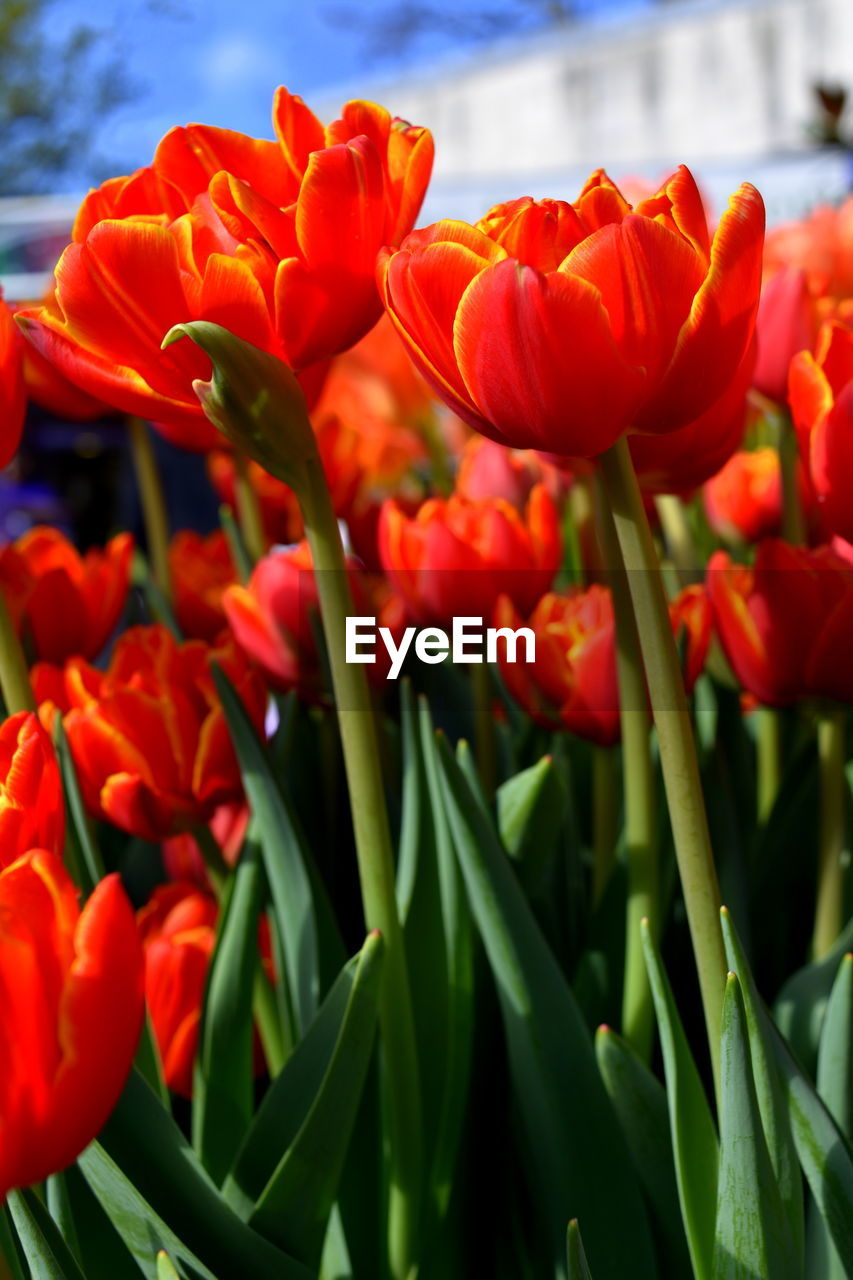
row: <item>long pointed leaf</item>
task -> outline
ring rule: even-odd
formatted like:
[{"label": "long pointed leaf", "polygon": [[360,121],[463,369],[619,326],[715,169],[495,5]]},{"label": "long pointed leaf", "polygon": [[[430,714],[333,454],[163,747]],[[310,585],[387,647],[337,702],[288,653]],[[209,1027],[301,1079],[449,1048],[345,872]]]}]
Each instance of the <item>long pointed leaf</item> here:
[{"label": "long pointed leaf", "polygon": [[720,1154],[714,1262],[714,1280],[761,1280],[768,1276],[776,1280],[803,1280],[802,1259],[793,1249],[783,1200],[773,1171],[761,1123],[761,1115],[755,1091],[746,1016],[738,978],[734,972],[728,976],[723,1006],[721,1038],[721,1061]]},{"label": "long pointed leaf", "polygon": [[568,1225],[566,1246],[567,1254],[567,1280],[593,1280],[586,1257],[577,1220],[573,1218]]},{"label": "long pointed leaf", "polygon": [[[817,1074],[817,1090],[847,1139],[853,1138],[853,955],[847,954],[840,964],[828,1003],[820,1041]],[[826,1223],[818,1212],[811,1212],[807,1242],[808,1277],[817,1280],[847,1280],[848,1274],[832,1242]]]},{"label": "long pointed leaf", "polygon": [[287,1149],[259,1199],[249,1222],[254,1228],[314,1268],[319,1265],[323,1240],[341,1175],[374,1042],[382,966],[383,942],[380,933],[369,934],[359,957],[352,988],[335,1048],[319,1089],[302,1126]]},{"label": "long pointed leaf", "polygon": [[9,1208],[19,1240],[24,1250],[33,1280],[86,1280],[73,1254],[65,1242],[59,1229],[36,1194],[30,1190],[11,1192],[8,1197]]},{"label": "long pointed leaf", "polygon": [[[555,1267],[565,1273],[565,1222],[574,1215],[582,1220],[592,1262],[603,1274],[651,1277],[657,1274],[648,1222],[625,1144],[598,1073],[591,1041],[568,985],[541,934],[488,817],[442,737],[439,754],[444,802],[473,914],[483,939],[501,1002],[516,1098],[529,1139],[528,1155],[537,1181],[536,1189],[550,1233]],[[619,1203],[621,1230],[613,1232],[612,1203]]]},{"label": "long pointed leaf", "polygon": [[710,1280],[713,1264],[718,1166],[718,1145],[716,1132],[704,1089],[683,1029],[668,980],[648,926],[643,928],[643,946],[657,1020],[664,1063],[675,1168],[682,1216],[694,1273],[698,1280]]},{"label": "long pointed leaf", "polygon": [[724,911],[721,916],[728,963],[740,978],[747,1015],[751,1044],[761,1044],[763,1052],[774,1060],[785,1088],[793,1140],[799,1160],[818,1208],[827,1225],[844,1266],[853,1274],[853,1154],[843,1134],[775,1027],[766,1008],[758,995],[750,969],[728,913]]},{"label": "long pointed leaf", "polygon": [[782,987],[773,1005],[773,1016],[778,1028],[800,1063],[814,1078],[821,1030],[831,989],[842,957],[853,948],[853,919],[851,919],[834,945],[821,959],[805,966],[792,975]]}]

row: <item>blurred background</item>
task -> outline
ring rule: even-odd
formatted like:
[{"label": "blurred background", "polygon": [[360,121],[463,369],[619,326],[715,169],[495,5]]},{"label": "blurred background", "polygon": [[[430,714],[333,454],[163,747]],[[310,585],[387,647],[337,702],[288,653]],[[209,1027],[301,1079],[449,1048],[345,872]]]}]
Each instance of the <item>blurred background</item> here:
[{"label": "blurred background", "polygon": [[[289,0],[88,0],[0,0],[0,282],[10,303],[40,297],[66,241],[80,196],[93,184],[148,163],[159,139],[172,125],[200,121],[269,137],[272,92],[279,83],[302,95],[322,119],[334,119],[348,97],[369,97],[435,133],[436,167],[422,222],[446,216],[476,220],[493,203],[524,194],[574,199],[588,172],[603,165],[616,181],[655,182],[682,161],[691,166],[716,214],[742,179],[752,180],[765,197],[770,224],[801,216],[818,203],[839,203],[850,190],[853,114],[846,97],[853,84],[853,0],[462,0],[293,3]],[[0,482],[0,535],[13,536],[37,518],[73,525],[83,543],[100,538],[113,515],[98,495],[121,488],[121,428],[108,424],[67,424],[34,413],[20,461]],[[176,487],[186,489],[185,460],[169,460]],[[197,525],[216,520],[213,509],[197,513]]]}]

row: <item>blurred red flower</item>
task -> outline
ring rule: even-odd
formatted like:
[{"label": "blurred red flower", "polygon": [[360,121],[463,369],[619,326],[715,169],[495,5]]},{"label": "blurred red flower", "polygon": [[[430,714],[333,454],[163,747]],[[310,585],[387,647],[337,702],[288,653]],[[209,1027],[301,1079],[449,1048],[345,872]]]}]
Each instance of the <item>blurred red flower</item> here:
[{"label": "blurred red flower", "polygon": [[169,566],[173,590],[175,617],[182,633],[187,637],[212,642],[227,625],[221,598],[226,588],[238,580],[227,538],[222,530],[215,530],[205,537],[191,530],[183,530],[175,534],[169,546]]},{"label": "blurred red flower", "polygon": [[61,857],[64,849],[65,821],[64,799],[58,763],[52,741],[34,713],[23,711],[6,718],[0,726],[0,867],[6,866],[32,849],[45,849]]},{"label": "blurred red flower", "polygon": [[4,1031],[4,1069],[0,1078],[0,1114],[3,1118],[3,1141],[0,1150],[0,1202],[11,1189],[36,1183],[70,1165],[101,1129],[117,1101],[130,1070],[143,1020],[143,957],[132,909],[116,874],[101,881],[81,911],[73,883],[55,853],[33,849],[0,871],[0,994]]},{"label": "blurred red flower", "polygon": [[709,524],[718,537],[728,540],[755,542],[765,537],[778,535],[781,531],[782,513],[782,482],[778,451],[774,447],[768,446],[750,451],[737,451],[714,477],[706,482],[702,495],[705,514]]},{"label": "blurred red flower", "polygon": [[0,441],[0,468],[7,466],[17,451],[23,429],[27,400],[24,378],[21,346],[12,314],[0,291],[0,421],[4,424]]},{"label": "blurred red flower", "polygon": [[853,542],[853,503],[849,500],[853,483],[853,331],[837,322],[830,322],[821,327],[814,356],[810,351],[800,352],[791,362],[789,380],[789,396],[801,452],[816,499],[822,524],[827,535],[836,535]]}]

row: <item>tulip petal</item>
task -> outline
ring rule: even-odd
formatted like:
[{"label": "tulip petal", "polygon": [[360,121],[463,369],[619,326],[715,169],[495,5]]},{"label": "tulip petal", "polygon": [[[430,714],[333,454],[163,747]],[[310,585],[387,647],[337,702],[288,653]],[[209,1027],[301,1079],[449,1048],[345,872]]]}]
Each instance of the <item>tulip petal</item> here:
[{"label": "tulip petal", "polygon": [[645,385],[645,372],[628,364],[615,344],[598,289],[580,278],[557,273],[545,275],[508,259],[479,273],[462,296],[454,327],[454,343],[459,369],[472,401],[503,438],[517,447],[545,448],[568,456],[592,457],[604,451],[628,428]]},{"label": "tulip petal", "polygon": [[325,147],[324,127],[299,96],[290,94],[284,87],[279,87],[274,95],[273,108],[273,124],[284,161],[296,181],[300,182],[308,164],[311,153]]},{"label": "tulip petal", "polygon": [[673,175],[667,179],[656,194],[638,203],[634,213],[647,218],[652,218],[683,236],[701,256],[706,268],[710,257],[710,240],[707,220],[701,196],[693,176],[685,165],[681,165]]}]

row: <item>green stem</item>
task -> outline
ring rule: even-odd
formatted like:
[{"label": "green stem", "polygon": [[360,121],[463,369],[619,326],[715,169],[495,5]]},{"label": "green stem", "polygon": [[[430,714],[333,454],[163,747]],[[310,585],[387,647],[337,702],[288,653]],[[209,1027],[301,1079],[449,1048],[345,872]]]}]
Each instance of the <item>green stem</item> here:
[{"label": "green stem", "polygon": [[820,958],[829,950],[841,931],[843,920],[846,820],[846,793],[844,715],[843,710],[829,710],[819,715],[817,728],[821,807],[817,898],[812,946],[813,958]]},{"label": "green stem", "polygon": [[15,629],[3,594],[0,591],[0,687],[8,716],[23,710],[36,710],[36,702],[29,679],[29,674],[20,639]]},{"label": "green stem", "polygon": [[655,550],[625,437],[599,458],[602,477],[613,516],[632,599],[657,734],[672,831],[698,975],[715,1082],[719,1095],[719,1064],[722,1003],[727,969],[720,920],[720,899],[689,712]]},{"label": "green stem", "polygon": [[390,1269],[394,1280],[405,1280],[416,1272],[421,1192],[421,1102],[411,997],[402,933],[397,910],[393,856],[372,708],[363,665],[345,661],[345,620],[354,610],[338,525],[320,460],[316,457],[300,463],[296,488],[311,550],[332,676],[352,813],[364,914],[368,929],[380,929],[386,946],[379,1018],[388,1097],[389,1179],[388,1243]]},{"label": "green stem", "polygon": [[782,717],[780,711],[775,708],[761,706],[756,710],[757,722],[756,757],[757,771],[757,816],[760,825],[766,824],[777,798],[781,784],[782,736]]},{"label": "green stem", "polygon": [[490,670],[486,662],[472,665],[471,671],[473,695],[476,756],[480,778],[485,794],[489,797],[493,797],[497,782],[497,747],[492,706],[492,686]]},{"label": "green stem", "polygon": [[645,1062],[650,1061],[654,1027],[653,1000],[643,953],[642,922],[647,919],[655,942],[660,934],[660,872],[655,817],[655,783],[646,681],[641,646],[631,598],[630,587],[612,515],[605,501],[599,502],[599,524],[608,564],[615,622],[623,770],[624,812],[624,841],[628,875],[625,964],[622,1009],[622,1032]]},{"label": "green stem", "polygon": [[169,603],[172,596],[168,553],[169,541],[169,528],[166,507],[160,474],[153,448],[150,431],[145,422],[138,417],[130,416],[127,421],[131,450],[141,504],[149,556],[154,579]]},{"label": "green stem", "polygon": [[781,470],[783,511],[782,530],[784,539],[794,545],[802,545],[806,539],[805,521],[797,481],[798,446],[795,431],[787,413],[779,412],[777,446]]},{"label": "green stem", "polygon": [[663,533],[668,554],[672,562],[680,586],[703,580],[703,574],[696,551],[693,535],[688,522],[684,505],[678,496],[671,494],[660,494],[655,497],[655,506]]},{"label": "green stem", "polygon": [[268,548],[258,496],[251,479],[249,468],[249,460],[243,451],[235,447],[234,452],[235,473],[234,484],[238,523],[248,555],[254,564],[264,556]]},{"label": "green stem", "polygon": [[206,823],[201,823],[193,828],[193,834],[202,856],[216,898],[221,902],[225,884],[231,872],[224,858],[218,842]]},{"label": "green stem", "polygon": [[594,746],[592,755],[593,833],[593,857],[592,904],[595,909],[600,903],[615,862],[618,806],[615,791],[615,763],[613,751],[610,747]]},{"label": "green stem", "polygon": [[255,975],[253,991],[253,1011],[270,1076],[274,1078],[281,1071],[293,1048],[293,1044],[287,1042],[285,1029],[279,1013],[275,992],[260,962]]}]

